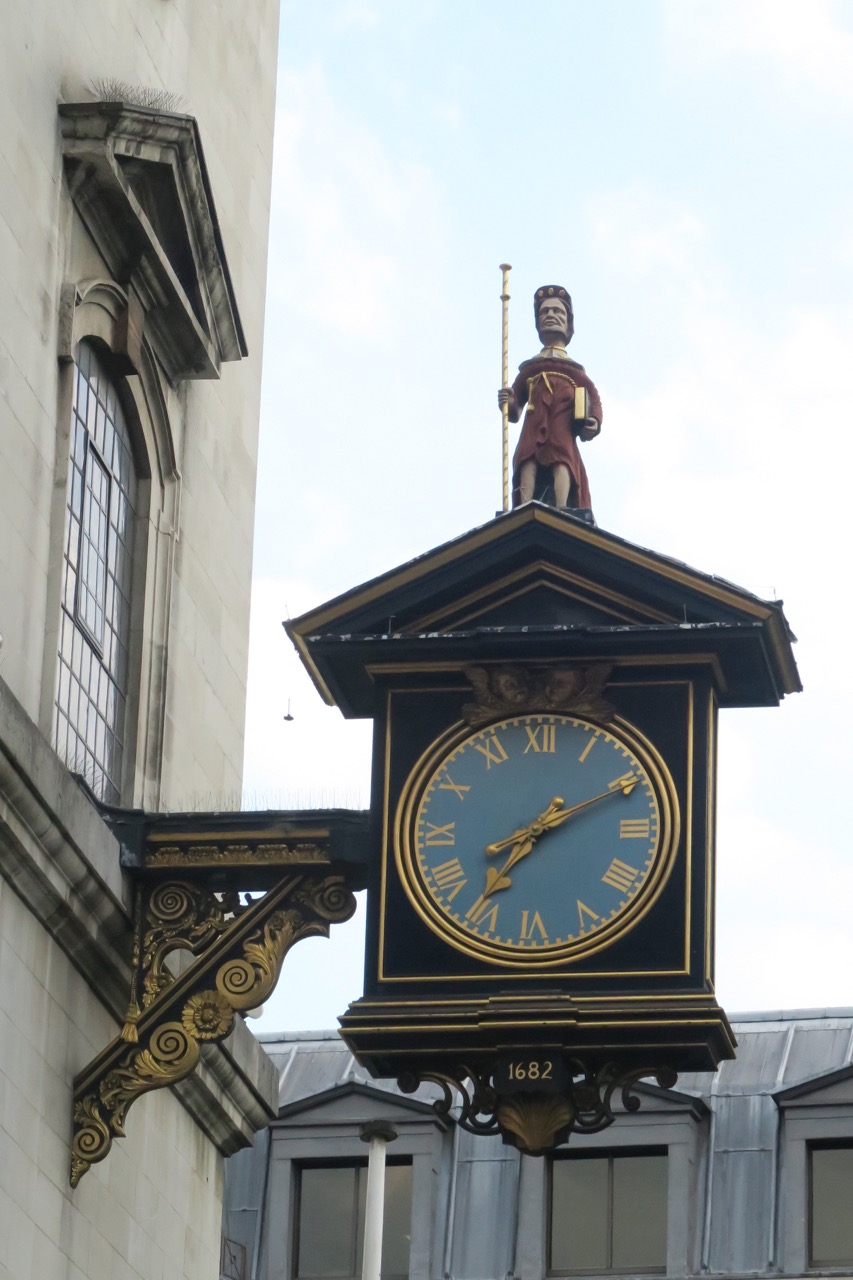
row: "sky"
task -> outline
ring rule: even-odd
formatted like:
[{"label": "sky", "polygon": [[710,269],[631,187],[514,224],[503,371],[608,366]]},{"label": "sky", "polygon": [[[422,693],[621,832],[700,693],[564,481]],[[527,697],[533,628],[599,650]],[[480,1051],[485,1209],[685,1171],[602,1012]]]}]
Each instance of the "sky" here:
[{"label": "sky", "polygon": [[[851,848],[853,665],[848,658],[853,374],[853,5],[829,0],[495,0],[284,0],[282,10],[250,658],[244,805],[261,808],[368,807],[371,726],[325,706],[294,655],[280,623],[491,519],[501,506],[500,263],[510,262],[510,369],[539,349],[532,321],[532,293],[541,283],[563,283],[573,295],[576,331],[569,353],[584,365],[603,395],[604,429],[584,450],[596,518],[604,529],[785,604],[804,688],[778,707],[721,713],[718,807],[717,995],[727,1011],[853,1005],[853,862]],[[354,921],[295,948],[256,1030],[327,1028],[361,992],[363,902]]]}]

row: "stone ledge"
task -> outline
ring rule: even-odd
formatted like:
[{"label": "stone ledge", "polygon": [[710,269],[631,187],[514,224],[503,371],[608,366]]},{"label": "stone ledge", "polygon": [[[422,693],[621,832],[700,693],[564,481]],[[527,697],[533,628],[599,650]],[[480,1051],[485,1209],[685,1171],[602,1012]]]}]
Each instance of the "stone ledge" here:
[{"label": "stone ledge", "polygon": [[[130,880],[121,873],[119,843],[4,682],[0,678],[0,872],[120,1026],[126,1012],[130,979]],[[172,1089],[204,1134],[225,1155],[250,1143],[254,1133],[277,1114],[278,1090],[276,1068],[240,1018],[224,1046],[205,1046],[196,1074]]]}]

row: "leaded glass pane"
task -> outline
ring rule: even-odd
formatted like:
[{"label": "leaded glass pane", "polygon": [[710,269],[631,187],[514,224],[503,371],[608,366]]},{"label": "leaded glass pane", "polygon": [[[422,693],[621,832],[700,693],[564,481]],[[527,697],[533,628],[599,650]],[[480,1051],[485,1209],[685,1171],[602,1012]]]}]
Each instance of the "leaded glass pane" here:
[{"label": "leaded glass pane", "polygon": [[81,342],[78,352],[73,399],[66,519],[54,730],[55,746],[71,769],[82,774],[102,800],[117,802],[120,796],[128,672],[126,656],[129,637],[136,480],[128,429],[114,385],[93,347]]}]

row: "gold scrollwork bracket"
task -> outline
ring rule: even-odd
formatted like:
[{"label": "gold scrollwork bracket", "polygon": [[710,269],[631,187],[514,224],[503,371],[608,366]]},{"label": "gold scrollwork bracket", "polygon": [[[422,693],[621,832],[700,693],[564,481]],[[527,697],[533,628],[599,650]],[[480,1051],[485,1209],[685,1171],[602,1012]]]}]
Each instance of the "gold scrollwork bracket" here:
[{"label": "gold scrollwork bracket", "polygon": [[[351,918],[356,902],[344,876],[318,869],[287,874],[261,897],[243,903],[237,892],[216,893],[186,880],[138,884],[135,895],[132,991],[124,1030],[75,1080],[70,1184],[75,1188],[91,1165],[107,1157],[114,1137],[125,1137],[125,1120],[130,1106],[143,1093],[174,1084],[188,1076],[199,1062],[202,1044],[223,1041],[233,1028],[235,1014],[260,1006],[275,988],[285,956],[294,944],[307,936],[328,935],[330,925]],[[176,977],[165,968],[165,957],[174,950],[187,951],[196,958]]]},{"label": "gold scrollwork bracket", "polygon": [[[542,1155],[569,1139],[571,1133],[596,1133],[614,1123],[613,1100],[618,1092],[625,1112],[636,1112],[642,1101],[633,1090],[643,1080],[652,1080],[661,1088],[673,1088],[678,1075],[670,1066],[632,1066],[610,1063],[597,1067],[569,1057],[555,1065],[553,1087],[543,1087],[537,1063],[537,1080],[528,1074],[531,1063],[520,1060],[512,1065],[516,1073],[514,1080],[506,1063],[481,1067],[462,1064],[449,1071],[407,1071],[398,1078],[398,1086],[404,1093],[414,1093],[421,1084],[429,1083],[439,1087],[443,1095],[433,1103],[433,1110],[444,1119],[457,1107],[457,1124],[475,1134],[500,1134],[504,1142],[529,1155]],[[523,1081],[517,1077],[520,1069],[526,1070]]]}]

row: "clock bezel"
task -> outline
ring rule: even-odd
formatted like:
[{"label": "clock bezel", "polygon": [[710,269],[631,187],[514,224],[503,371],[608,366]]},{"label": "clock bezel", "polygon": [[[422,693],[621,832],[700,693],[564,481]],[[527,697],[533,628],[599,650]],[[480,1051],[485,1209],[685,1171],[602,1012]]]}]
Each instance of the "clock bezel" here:
[{"label": "clock bezel", "polygon": [[[477,960],[508,968],[532,971],[551,970],[603,950],[633,930],[658,899],[672,871],[678,853],[681,830],[680,809],[675,781],[659,752],[637,726],[618,715],[604,723],[589,716],[553,707],[542,708],[533,706],[473,726],[461,720],[451,725],[423,751],[403,783],[395,812],[392,831],[394,856],[399,878],[411,906],[427,927],[455,950]],[[457,925],[436,900],[421,874],[418,857],[416,827],[420,805],[436,772],[465,742],[505,725],[521,722],[529,716],[554,716],[586,725],[597,733],[609,734],[634,755],[652,788],[658,806],[660,831],[653,865],[635,897],[611,920],[588,934],[543,950],[492,941]]]}]

